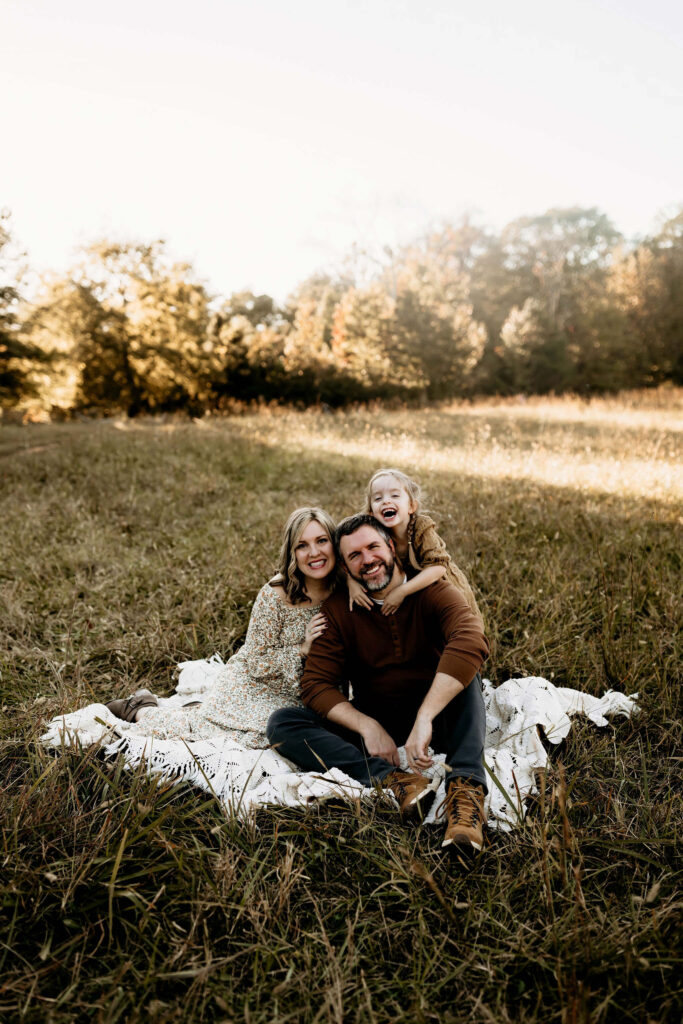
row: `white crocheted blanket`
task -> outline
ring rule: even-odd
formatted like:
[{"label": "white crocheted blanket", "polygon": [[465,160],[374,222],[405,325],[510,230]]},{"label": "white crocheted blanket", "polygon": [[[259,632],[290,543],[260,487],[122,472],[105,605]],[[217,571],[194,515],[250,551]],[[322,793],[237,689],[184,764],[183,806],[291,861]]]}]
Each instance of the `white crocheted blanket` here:
[{"label": "white crocheted blanket", "polygon": [[[336,768],[324,773],[303,772],[272,750],[247,749],[232,741],[216,739],[199,741],[163,740],[138,734],[135,725],[120,721],[102,704],[91,704],[77,711],[53,719],[41,739],[46,746],[84,748],[99,743],[107,755],[123,755],[127,768],[136,768],[142,763],[163,782],[185,781],[216,796],[229,812],[244,817],[256,808],[269,805],[304,806],[312,801],[343,797],[354,801],[374,794]],[[489,827],[508,830],[523,821],[526,799],[537,792],[537,774],[547,766],[548,756],[539,734],[539,726],[552,744],[559,744],[571,730],[570,716],[584,714],[597,726],[607,726],[607,716],[621,715],[629,717],[637,711],[637,694],[628,696],[609,690],[600,699],[573,689],[558,687],[540,676],[508,680],[496,688],[486,679],[484,685],[487,725],[485,763],[489,778],[486,805]],[[212,659],[181,664],[176,694],[159,704],[178,707],[209,692],[223,663],[216,654]],[[429,770],[437,796],[426,822],[434,821],[444,794],[446,772],[443,755],[435,755],[433,767]],[[406,767],[405,751],[401,748],[402,767]]]}]

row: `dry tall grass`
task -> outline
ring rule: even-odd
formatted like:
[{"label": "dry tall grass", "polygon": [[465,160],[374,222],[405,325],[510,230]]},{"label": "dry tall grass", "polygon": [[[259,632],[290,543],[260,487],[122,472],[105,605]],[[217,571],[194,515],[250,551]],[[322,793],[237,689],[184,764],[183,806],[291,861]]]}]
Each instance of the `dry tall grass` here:
[{"label": "dry tall grass", "polygon": [[[668,404],[549,402],[331,414],[262,412],[191,424],[103,422],[0,428],[0,469],[3,478],[0,562],[3,835],[0,967],[0,1015],[7,1020],[70,1022],[74,1020],[424,1022],[678,1022],[681,1010],[681,902],[676,860],[683,816],[676,778],[680,775],[680,481],[675,472],[681,437],[680,393],[669,393]],[[184,788],[155,789],[149,780],[102,761],[96,752],[52,758],[36,744],[41,718],[142,685],[171,690],[171,667],[179,660],[232,651],[246,630],[251,600],[274,564],[282,521],[296,504],[321,503],[337,516],[356,508],[369,472],[388,461],[418,475],[449,546],[471,575],[490,628],[490,678],[537,674],[599,694],[609,686],[642,693],[642,714],[602,731],[580,721],[554,758],[542,795],[517,833],[497,836],[468,870],[442,854],[438,832],[403,829],[389,811],[374,807],[263,811],[249,828],[227,819],[215,803]]]}]

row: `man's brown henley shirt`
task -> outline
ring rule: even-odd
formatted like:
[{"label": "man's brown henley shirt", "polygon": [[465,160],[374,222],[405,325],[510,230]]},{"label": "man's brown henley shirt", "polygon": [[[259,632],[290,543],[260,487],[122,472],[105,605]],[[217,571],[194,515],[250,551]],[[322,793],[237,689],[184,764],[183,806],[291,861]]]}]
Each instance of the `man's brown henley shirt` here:
[{"label": "man's brown henley shirt", "polygon": [[314,641],[307,659],[301,683],[301,693],[304,703],[325,718],[333,706],[347,700],[344,694],[350,682],[353,688],[353,704],[362,712],[382,721],[393,707],[416,712],[438,671],[448,674],[468,686],[489,652],[481,623],[471,610],[462,594],[450,583],[439,581],[407,597],[394,614],[383,616],[380,604],[369,610],[356,607],[350,612],[346,592],[335,593],[325,601],[321,609],[327,620],[326,631]]}]

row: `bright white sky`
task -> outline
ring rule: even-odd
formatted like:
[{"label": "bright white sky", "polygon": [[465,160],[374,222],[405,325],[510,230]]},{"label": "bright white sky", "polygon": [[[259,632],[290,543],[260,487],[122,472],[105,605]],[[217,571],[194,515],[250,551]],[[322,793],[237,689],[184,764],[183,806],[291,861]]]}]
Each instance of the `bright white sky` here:
[{"label": "bright white sky", "polygon": [[516,0],[153,0],[0,0],[0,205],[12,210],[15,235],[39,269],[66,270],[77,246],[102,236],[136,240],[166,239],[173,257],[191,261],[213,290],[225,294],[247,286],[282,299],[297,282],[343,255],[351,244],[395,244],[433,222],[469,211],[496,230],[517,216],[569,205],[599,206],[627,236],[647,233],[659,212],[683,201],[683,5],[672,0]]}]

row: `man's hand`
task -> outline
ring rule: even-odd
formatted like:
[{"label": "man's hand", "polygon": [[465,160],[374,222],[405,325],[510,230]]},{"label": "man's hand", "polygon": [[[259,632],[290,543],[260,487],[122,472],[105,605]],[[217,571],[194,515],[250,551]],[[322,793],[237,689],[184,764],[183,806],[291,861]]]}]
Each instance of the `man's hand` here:
[{"label": "man's hand", "polygon": [[360,733],[363,739],[369,754],[380,757],[395,766],[399,766],[399,757],[397,748],[392,738],[384,728],[376,720],[368,718]]},{"label": "man's hand", "polygon": [[384,599],[382,607],[382,615],[390,615],[395,613],[400,606],[406,595],[405,590],[403,585],[400,585],[392,590]]},{"label": "man's hand", "polygon": [[347,581],[349,593],[349,610],[353,610],[354,603],[368,610],[373,607],[373,602],[367,593],[365,589],[360,583],[348,576]]},{"label": "man's hand", "polygon": [[421,770],[428,768],[433,763],[433,759],[429,756],[428,750],[432,737],[432,720],[418,715],[405,745],[406,752],[409,766],[414,769]]}]

